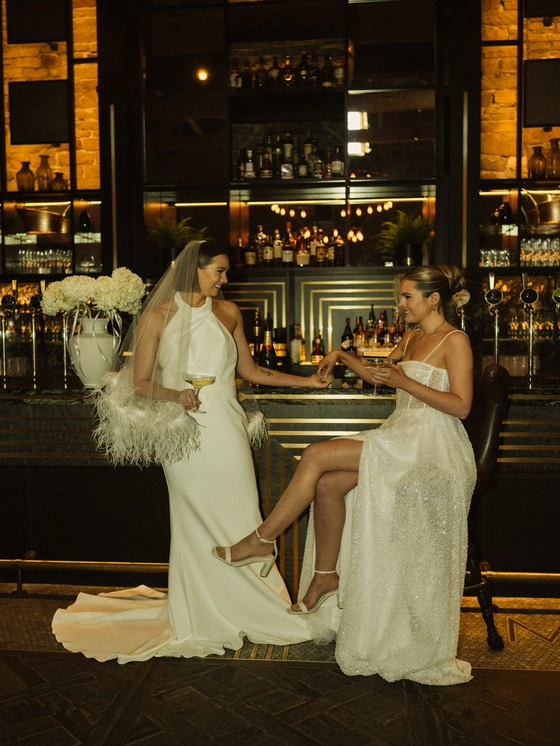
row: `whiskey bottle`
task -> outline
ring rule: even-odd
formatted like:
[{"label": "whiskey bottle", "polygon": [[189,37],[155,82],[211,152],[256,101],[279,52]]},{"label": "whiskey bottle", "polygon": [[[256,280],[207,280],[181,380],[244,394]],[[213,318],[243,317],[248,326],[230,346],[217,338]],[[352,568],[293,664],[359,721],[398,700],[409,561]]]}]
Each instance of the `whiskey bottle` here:
[{"label": "whiskey bottle", "polygon": [[253,238],[250,235],[245,251],[244,255],[245,263],[245,267],[248,269],[254,269],[256,266],[256,249]]},{"label": "whiskey bottle", "polygon": [[321,86],[324,88],[331,88],[334,83],[334,70],[331,59],[330,55],[326,54],[324,56],[324,63],[321,69]]},{"label": "whiskey bottle", "polygon": [[325,267],[327,264],[327,248],[328,238],[324,234],[322,229],[319,229],[317,238],[316,253],[316,263],[317,267]]},{"label": "whiskey bottle", "polygon": [[265,62],[262,56],[259,59],[259,65],[255,72],[254,82],[256,88],[262,88],[268,85],[268,73],[265,66]]},{"label": "whiskey bottle", "polygon": [[299,236],[297,241],[297,245],[296,262],[298,267],[305,267],[309,266],[310,262],[310,252],[309,252],[306,234],[309,230],[307,228],[303,228]]},{"label": "whiskey bottle", "polygon": [[251,90],[253,87],[253,73],[250,64],[249,59],[245,59],[244,65],[240,72],[241,82],[241,88],[244,90]]},{"label": "whiskey bottle", "polygon": [[274,236],[272,244],[273,252],[273,267],[279,267],[282,265],[283,243],[280,233],[280,229],[274,229]]},{"label": "whiskey bottle", "polygon": [[281,72],[282,85],[288,87],[293,86],[295,82],[295,72],[292,66],[291,61],[291,56],[286,54],[285,58],[285,62]]},{"label": "whiskey bottle", "polygon": [[281,69],[278,64],[278,60],[277,56],[273,56],[272,60],[272,64],[268,71],[268,79],[270,87],[276,87],[281,85]]},{"label": "whiskey bottle", "polygon": [[245,174],[245,179],[255,179],[256,177],[255,163],[253,157],[253,151],[249,149],[246,151]]},{"label": "whiskey bottle", "polygon": [[269,236],[265,234],[263,241],[262,249],[263,257],[263,266],[266,268],[271,268],[273,265],[273,246]]},{"label": "whiskey bottle", "polygon": [[296,69],[296,84],[301,86],[307,85],[309,76],[309,72],[308,57],[304,51],[301,56],[301,61],[298,65]]},{"label": "whiskey bottle", "polygon": [[294,243],[291,228],[291,222],[286,222],[286,231],[283,242],[282,249],[282,266],[288,268],[294,266]]},{"label": "whiskey bottle", "polygon": [[340,178],[344,176],[344,162],[342,152],[340,146],[335,146],[334,153],[332,157],[331,168],[333,178]]}]

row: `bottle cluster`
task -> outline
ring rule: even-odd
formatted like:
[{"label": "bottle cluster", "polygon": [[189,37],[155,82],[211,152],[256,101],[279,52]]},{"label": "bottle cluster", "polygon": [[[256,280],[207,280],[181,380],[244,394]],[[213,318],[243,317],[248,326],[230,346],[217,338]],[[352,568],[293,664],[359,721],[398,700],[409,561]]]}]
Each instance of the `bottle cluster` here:
[{"label": "bottle cluster", "polygon": [[328,89],[344,87],[345,80],[344,57],[342,51],[334,57],[328,53],[323,54],[321,61],[317,53],[308,54],[304,51],[297,63],[291,54],[285,54],[281,63],[277,55],[258,57],[258,63],[252,63],[250,58],[245,58],[241,65],[238,57],[230,59],[229,78],[229,88],[233,91],[246,91],[265,88],[278,89],[283,88]]},{"label": "bottle cluster", "polygon": [[398,308],[394,308],[390,320],[386,310],[381,310],[377,319],[374,307],[371,303],[371,309],[364,327],[362,316],[357,316],[354,328],[350,328],[350,317],[346,318],[346,323],[341,338],[341,347],[347,351],[360,357],[375,355],[380,348],[394,348],[401,340],[405,330],[404,322],[400,317]]},{"label": "bottle cluster", "polygon": [[233,263],[236,268],[276,268],[345,266],[345,242],[337,229],[327,232],[315,225],[311,228],[304,226],[299,231],[293,230],[291,222],[287,222],[284,235],[278,227],[271,232],[265,231],[262,225],[257,226],[257,232],[250,234],[246,244],[239,235],[233,251]]},{"label": "bottle cluster", "polygon": [[318,138],[313,138],[311,130],[307,130],[305,137],[292,134],[291,128],[287,127],[283,136],[273,134],[272,128],[268,129],[266,136],[260,138],[253,148],[240,150],[236,166],[236,178],[241,181],[262,180],[275,178],[288,180],[301,178],[327,179],[344,177],[345,167],[343,150],[340,145],[320,144]]}]

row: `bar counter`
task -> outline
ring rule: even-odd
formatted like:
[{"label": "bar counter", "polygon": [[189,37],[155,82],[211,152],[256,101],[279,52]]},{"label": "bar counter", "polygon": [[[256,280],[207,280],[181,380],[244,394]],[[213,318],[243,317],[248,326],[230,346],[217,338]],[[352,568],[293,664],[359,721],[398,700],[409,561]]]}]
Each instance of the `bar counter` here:
[{"label": "bar counter", "polygon": [[[167,561],[169,539],[167,491],[161,468],[113,467],[96,448],[92,438],[93,408],[87,392],[81,389],[52,391],[5,391],[0,394],[0,471],[2,519],[0,526],[0,560],[33,556],[40,560],[103,563],[153,563],[160,566]],[[475,509],[476,537],[482,557],[496,573],[528,574],[526,582],[509,584],[502,595],[556,595],[557,583],[533,584],[541,573],[560,581],[560,545],[556,537],[560,518],[560,382],[554,379],[535,380],[530,388],[526,379],[512,379],[510,384],[509,409],[504,420],[494,486]],[[244,383],[239,390],[240,401],[257,402],[270,423],[269,439],[255,454],[263,511],[268,513],[289,480],[303,450],[311,442],[377,427],[394,411],[395,391],[382,388],[376,396],[371,388],[346,389],[338,379],[328,390],[252,388]],[[281,540],[280,567],[292,592],[296,589],[306,526],[305,515]],[[14,573],[0,562],[0,576],[6,583],[14,579]],[[91,573],[86,582],[107,583],[107,578],[92,581]],[[116,582],[130,585],[130,580],[121,576]],[[74,575],[70,582],[84,581]],[[48,576],[42,573],[35,583]]]}]

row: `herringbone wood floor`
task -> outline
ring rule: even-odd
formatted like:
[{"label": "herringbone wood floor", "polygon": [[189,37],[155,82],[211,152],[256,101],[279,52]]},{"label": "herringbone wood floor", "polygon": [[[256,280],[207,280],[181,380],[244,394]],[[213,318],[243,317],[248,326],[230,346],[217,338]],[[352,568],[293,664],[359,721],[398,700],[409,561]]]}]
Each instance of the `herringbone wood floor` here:
[{"label": "herringbone wood floor", "polygon": [[560,673],[537,671],[477,670],[471,683],[452,687],[426,687],[407,682],[388,683],[377,677],[346,677],[336,665],[321,663],[293,663],[212,659],[160,659],[122,666],[112,662],[102,664],[71,653],[0,651],[0,745],[65,746],[84,744],[91,746],[174,746],[178,744],[378,744],[382,746],[457,744],[476,746],[487,744],[521,744],[525,746],[557,746],[560,741]]}]

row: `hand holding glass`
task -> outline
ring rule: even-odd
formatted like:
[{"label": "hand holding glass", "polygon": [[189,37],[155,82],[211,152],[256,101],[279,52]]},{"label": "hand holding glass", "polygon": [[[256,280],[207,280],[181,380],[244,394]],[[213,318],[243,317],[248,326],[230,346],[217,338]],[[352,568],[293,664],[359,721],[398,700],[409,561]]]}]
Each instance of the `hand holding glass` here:
[{"label": "hand holding glass", "polygon": [[[378,368],[385,367],[389,367],[392,365],[392,361],[385,357],[376,357],[374,358],[364,358],[364,365],[367,367],[374,367]],[[373,395],[377,395],[378,391],[378,385],[383,385],[375,382],[374,383]]]},{"label": "hand holding glass", "polygon": [[[184,380],[192,385],[198,400],[200,389],[204,386],[210,385],[215,382],[216,378],[215,376],[204,374],[186,373],[183,375]],[[206,413],[206,411],[199,408],[195,411],[198,413]]]}]

